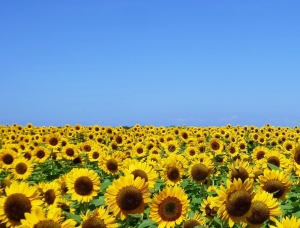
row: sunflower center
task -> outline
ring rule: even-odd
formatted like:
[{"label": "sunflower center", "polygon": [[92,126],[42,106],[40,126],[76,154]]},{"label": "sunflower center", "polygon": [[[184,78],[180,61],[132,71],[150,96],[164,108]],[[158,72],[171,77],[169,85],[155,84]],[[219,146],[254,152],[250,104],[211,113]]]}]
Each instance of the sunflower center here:
[{"label": "sunflower center", "polygon": [[170,167],[167,171],[167,176],[169,180],[173,181],[177,180],[180,176],[180,173],[177,167]]},{"label": "sunflower center", "polygon": [[52,220],[43,220],[45,221],[41,221],[34,225],[33,228],[60,228],[61,226]]},{"label": "sunflower center", "polygon": [[208,176],[209,172],[208,168],[205,165],[201,164],[197,164],[193,166],[191,170],[191,175],[194,180],[199,181],[203,180]]},{"label": "sunflower center", "polygon": [[188,138],[188,134],[185,132],[184,131],[181,135],[183,139],[187,139]]},{"label": "sunflower center", "polygon": [[233,179],[231,180],[240,178],[242,181],[243,183],[248,177],[249,179],[249,175],[246,169],[242,167],[238,167],[240,168],[234,168],[231,173],[232,178]]},{"label": "sunflower center", "polygon": [[90,217],[90,218],[83,222],[82,224],[82,228],[106,228],[106,226],[102,219],[101,219],[97,217]]},{"label": "sunflower center", "polygon": [[99,157],[99,153],[97,152],[93,152],[92,157],[94,159],[100,158]]},{"label": "sunflower center", "polygon": [[50,189],[46,191],[44,195],[46,203],[49,204],[49,205],[54,203],[55,199],[56,198],[55,193],[53,189]]},{"label": "sunflower center", "polygon": [[123,141],[121,136],[117,136],[116,138],[116,142],[119,144],[123,143],[121,142]]},{"label": "sunflower center", "polygon": [[52,137],[49,141],[49,144],[52,146],[56,146],[58,143],[58,139],[53,137],[53,139]]},{"label": "sunflower center", "polygon": [[15,170],[17,173],[22,175],[22,174],[26,173],[27,169],[27,165],[25,163],[21,162],[22,163],[18,163],[15,168]]},{"label": "sunflower center", "polygon": [[300,150],[297,150],[295,153],[294,158],[295,162],[299,165],[300,165]]},{"label": "sunflower center", "polygon": [[194,156],[196,154],[195,150],[190,150],[189,153],[190,156]]},{"label": "sunflower center", "polygon": [[89,178],[85,176],[80,176],[82,177],[77,178],[74,184],[74,190],[75,190],[77,194],[82,195],[88,195],[93,189],[93,183],[90,178]]},{"label": "sunflower center", "polygon": [[40,159],[44,157],[45,156],[45,152],[43,150],[39,150],[38,152],[37,150],[36,156]]},{"label": "sunflower center", "polygon": [[196,226],[200,226],[201,225],[198,221],[194,219],[189,219],[191,220],[187,220],[184,224],[183,228],[194,228]]},{"label": "sunflower center", "polygon": [[118,162],[114,159],[110,159],[106,162],[106,166],[109,171],[116,171],[118,168]]},{"label": "sunflower center", "polygon": [[265,152],[263,151],[259,151],[256,155],[257,160],[259,160],[263,158],[264,158]]},{"label": "sunflower center", "polygon": [[280,167],[280,161],[278,157],[274,156],[270,156],[267,160],[267,162],[272,164],[278,167]]},{"label": "sunflower center", "polygon": [[4,213],[6,214],[7,218],[16,222],[20,222],[21,219],[25,219],[24,213],[25,214],[26,212],[30,213],[31,209],[31,203],[29,199],[24,195],[20,193],[14,193],[7,197],[4,204]]},{"label": "sunflower center", "polygon": [[4,154],[3,161],[6,165],[8,165],[12,164],[14,159],[12,155],[8,154],[6,154],[5,156]]},{"label": "sunflower center", "polygon": [[246,145],[244,144],[242,144],[239,146],[241,150],[244,150],[246,147]]},{"label": "sunflower center", "polygon": [[170,152],[174,152],[176,149],[177,148],[173,145],[169,145],[168,148],[169,153]]},{"label": "sunflower center", "polygon": [[138,169],[136,170],[135,170],[131,173],[134,175],[134,179],[137,179],[135,178],[140,177],[144,179],[146,183],[147,181],[148,183],[148,178],[147,174],[142,170]]},{"label": "sunflower center", "polygon": [[81,157],[80,156],[76,157],[74,160],[73,158],[73,162],[74,164],[78,164],[82,163]]},{"label": "sunflower center", "polygon": [[256,201],[252,203],[251,208],[251,213],[252,213],[250,217],[247,217],[247,219],[250,223],[255,224],[261,224],[265,222],[265,221],[269,219],[269,214],[270,212],[268,208],[264,203],[257,201]]},{"label": "sunflower center", "polygon": [[247,191],[243,190],[237,190],[229,195],[226,201],[226,208],[228,212],[229,215],[234,216],[242,216],[246,213],[247,213],[251,206],[251,197],[249,193]]},{"label": "sunflower center", "polygon": [[32,156],[31,153],[27,152],[24,154],[24,158],[27,158],[25,159],[30,160]]},{"label": "sunflower center", "polygon": [[272,193],[276,192],[273,196],[274,198],[278,198],[282,196],[285,190],[285,186],[280,181],[276,180],[270,180],[266,182],[263,188],[266,191],[270,193]]},{"label": "sunflower center", "polygon": [[234,154],[236,151],[235,147],[230,147],[229,152],[232,154]]},{"label": "sunflower center", "polygon": [[138,149],[137,147],[137,152],[138,154],[142,154],[143,152],[143,148],[139,147]]},{"label": "sunflower center", "polygon": [[214,142],[211,144],[211,148],[214,150],[218,150],[220,147],[219,143],[218,142]]},{"label": "sunflower center", "polygon": [[89,145],[84,145],[83,150],[86,152],[90,152],[91,150],[91,146]]},{"label": "sunflower center", "polygon": [[72,157],[72,155],[73,157],[75,153],[73,149],[72,148],[68,148],[67,147],[66,152],[67,155]]},{"label": "sunflower center", "polygon": [[211,209],[208,203],[205,208],[206,215],[210,217],[215,217],[213,216],[217,213],[212,207]]},{"label": "sunflower center", "polygon": [[133,186],[127,186],[123,188],[120,191],[117,196],[116,201],[121,210],[129,211],[133,210],[137,208],[141,205],[143,201],[143,197],[141,192],[140,191],[140,190]]},{"label": "sunflower center", "polygon": [[161,218],[165,221],[174,221],[178,219],[181,215],[182,211],[182,205],[179,199],[175,197],[170,197],[170,196],[166,198],[159,204],[158,208],[158,212]]}]

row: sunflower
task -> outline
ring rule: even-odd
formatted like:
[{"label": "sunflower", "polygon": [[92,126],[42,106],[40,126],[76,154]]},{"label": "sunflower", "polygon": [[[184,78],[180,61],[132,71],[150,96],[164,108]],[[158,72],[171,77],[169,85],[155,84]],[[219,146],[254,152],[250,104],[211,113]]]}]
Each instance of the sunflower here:
[{"label": "sunflower", "polygon": [[24,180],[28,178],[32,173],[33,171],[33,166],[32,162],[28,161],[26,158],[22,157],[17,159],[16,159],[14,163],[13,168],[12,167],[11,171],[16,179]]},{"label": "sunflower", "polygon": [[108,174],[118,174],[123,167],[123,161],[125,158],[124,154],[121,152],[113,152],[115,153],[101,155],[98,161],[98,167]]},{"label": "sunflower", "polygon": [[149,189],[152,189],[154,186],[158,177],[157,173],[156,172],[153,168],[153,167],[149,165],[145,162],[139,162],[135,160],[135,161],[133,164],[129,165],[128,169],[126,169],[123,171],[125,175],[133,174],[134,176],[134,178],[139,177],[143,178],[148,184]]},{"label": "sunflower", "polygon": [[232,142],[226,147],[227,151],[227,155],[232,158],[233,158],[239,154],[239,148],[237,144]]},{"label": "sunflower", "polygon": [[10,149],[0,149],[0,167],[4,168],[2,169],[7,169],[13,167],[15,161],[18,157],[18,155],[14,150]]},{"label": "sunflower", "polygon": [[43,163],[49,158],[50,154],[50,153],[46,147],[40,146],[38,147],[37,147],[33,150],[32,155],[34,161],[39,163]]},{"label": "sunflower", "polygon": [[189,160],[194,159],[199,153],[199,151],[197,147],[195,146],[188,145],[186,149],[185,148],[184,153]]},{"label": "sunflower", "polygon": [[21,228],[42,227],[49,227],[54,228],[58,227],[63,228],[70,228],[75,227],[76,223],[77,222],[72,219],[68,219],[64,221],[63,222],[64,219],[62,215],[62,211],[60,208],[52,207],[54,206],[49,207],[47,212],[43,211],[42,207],[36,206],[31,212],[31,213],[26,212],[25,215],[25,219],[22,219],[21,222],[22,224],[18,227]]},{"label": "sunflower", "polygon": [[290,153],[295,147],[295,142],[290,140],[286,140],[283,144],[284,153],[289,154],[290,154]]},{"label": "sunflower", "polygon": [[172,185],[179,184],[182,182],[182,178],[185,173],[185,169],[183,168],[181,163],[178,160],[172,159],[170,157],[166,159],[165,160],[162,165],[162,170],[160,174],[160,175],[165,183],[168,185]]},{"label": "sunflower", "polygon": [[25,182],[13,182],[10,186],[5,188],[6,197],[0,198],[0,205],[4,205],[0,207],[0,222],[5,223],[7,227],[12,226],[16,226],[21,224],[21,220],[25,218],[25,214],[26,212],[30,213],[35,206],[39,206],[43,205],[43,201],[40,198],[38,194],[37,187],[31,186]]},{"label": "sunflower", "polygon": [[290,158],[293,165],[293,167],[295,171],[298,176],[300,175],[300,146],[296,146],[292,151],[291,156],[292,154],[291,158]]},{"label": "sunflower", "polygon": [[96,145],[94,141],[90,140],[83,142],[79,144],[79,146],[80,150],[84,153],[88,153],[87,154],[91,152],[95,147]]},{"label": "sunflower", "polygon": [[90,202],[98,193],[100,189],[100,180],[98,175],[95,171],[87,169],[88,168],[75,168],[71,170],[71,172],[67,174],[67,178],[66,182],[68,190],[67,194],[72,194],[71,198],[72,200],[76,200],[82,202]]},{"label": "sunflower", "polygon": [[209,147],[211,151],[215,152],[217,154],[221,154],[223,150],[224,146],[223,141],[217,138],[212,138],[209,143]]},{"label": "sunflower", "polygon": [[218,209],[217,214],[223,221],[227,221],[231,228],[236,223],[243,223],[247,222],[246,218],[247,214],[251,207],[251,203],[253,196],[253,181],[248,178],[243,183],[241,179],[234,179],[233,182],[229,180],[226,181],[227,189],[220,185],[220,189],[216,191],[218,195],[214,199],[212,203],[212,207],[217,207]]},{"label": "sunflower", "polygon": [[58,199],[61,194],[60,185],[55,181],[48,183],[44,183],[41,187],[42,195],[46,204],[49,205],[56,205]]},{"label": "sunflower", "polygon": [[201,226],[203,227],[206,222],[205,223],[205,219],[201,214],[200,216],[199,212],[196,212],[196,213],[184,222],[183,227],[184,228],[192,228],[196,226]]},{"label": "sunflower", "polygon": [[265,156],[263,160],[262,158],[262,168],[265,169],[270,169],[270,166],[269,168],[268,163],[270,163],[287,172],[290,172],[292,168],[291,162],[282,154],[281,154],[279,150],[276,149],[272,149],[274,150],[270,150]]},{"label": "sunflower", "polygon": [[165,154],[166,157],[170,155],[171,154],[177,154],[179,151],[180,147],[177,140],[169,140],[171,141],[166,141],[166,142],[161,144],[162,148],[163,147]]},{"label": "sunflower", "polygon": [[258,146],[254,148],[252,152],[252,158],[255,163],[260,160],[264,158],[266,154],[270,153],[269,152],[269,149],[265,146]]},{"label": "sunflower", "polygon": [[276,198],[283,199],[287,198],[287,193],[290,191],[291,187],[291,182],[288,174],[279,170],[271,170],[265,169],[263,175],[258,176],[258,181],[260,184],[260,188],[270,193],[274,193],[273,197]]},{"label": "sunflower", "polygon": [[114,180],[112,184],[106,189],[105,198],[106,206],[107,204],[109,209],[116,217],[120,217],[122,221],[131,214],[142,214],[144,211],[144,207],[151,201],[150,196],[152,195],[148,191],[148,184],[143,178],[139,177],[134,178],[134,175],[131,174],[126,176],[122,176],[118,179]]},{"label": "sunflower", "polygon": [[115,217],[109,214],[109,210],[106,210],[103,205],[101,207],[97,209],[91,213],[89,211],[84,215],[81,216],[83,220],[82,224],[78,227],[81,228],[91,228],[95,227],[103,228],[101,227],[110,228],[116,228],[118,227],[118,223],[116,222]]},{"label": "sunflower", "polygon": [[242,181],[243,182],[248,178],[254,178],[254,174],[252,169],[248,162],[246,162],[238,159],[234,161],[235,162],[229,164],[228,166],[230,170],[228,177],[232,179],[231,180],[240,178]]},{"label": "sunflower", "polygon": [[63,147],[61,151],[63,158],[67,159],[68,160],[74,160],[79,154],[79,150],[77,146],[73,144],[68,143],[68,144]]},{"label": "sunflower", "polygon": [[133,148],[134,154],[134,156],[137,156],[139,158],[145,157],[146,155],[147,149],[145,145],[143,143],[139,142],[135,144]]},{"label": "sunflower", "polygon": [[287,216],[283,218],[282,218],[281,222],[277,220],[275,220],[276,226],[270,225],[270,228],[299,228],[300,226],[300,218],[298,218],[293,215],[289,218]]},{"label": "sunflower", "polygon": [[175,224],[179,225],[185,220],[186,220],[185,216],[187,212],[189,205],[189,201],[187,196],[182,188],[178,186],[166,186],[164,189],[154,196],[153,200],[150,206],[150,211],[149,218],[158,224],[158,228],[170,228],[175,226]]},{"label": "sunflower", "polygon": [[209,196],[205,199],[204,199],[201,205],[202,216],[206,217],[210,220],[213,220],[215,215],[217,214],[217,212],[218,208],[212,206],[212,204],[215,198],[211,196]]},{"label": "sunflower", "polygon": [[51,133],[53,134],[49,134],[46,139],[46,144],[48,148],[52,148],[52,150],[54,150],[58,149],[61,145],[61,136],[58,134]]},{"label": "sunflower", "polygon": [[262,226],[265,221],[270,220],[275,220],[275,217],[281,215],[281,209],[279,204],[276,198],[273,198],[273,195],[265,191],[257,192],[253,199],[251,204],[250,213],[249,217],[245,217],[247,218],[247,223],[250,227],[251,228],[258,228]]},{"label": "sunflower", "polygon": [[199,160],[197,160],[193,161],[190,165],[189,173],[189,177],[195,181],[198,184],[202,183],[207,180],[212,173],[213,171],[214,166],[212,162],[209,158],[206,157],[201,163]]},{"label": "sunflower", "polygon": [[106,153],[107,151],[102,149],[101,147],[97,146],[95,146],[92,150],[92,151],[88,153],[88,155],[89,161],[94,162],[100,161],[99,160],[99,159],[101,155]]}]

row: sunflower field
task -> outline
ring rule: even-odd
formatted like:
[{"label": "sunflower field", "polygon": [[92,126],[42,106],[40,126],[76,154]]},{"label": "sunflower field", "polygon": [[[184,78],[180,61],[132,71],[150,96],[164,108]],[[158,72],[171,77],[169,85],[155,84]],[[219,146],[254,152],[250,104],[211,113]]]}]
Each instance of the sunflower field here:
[{"label": "sunflower field", "polygon": [[29,123],[25,127],[17,124],[0,126],[0,227],[41,228],[115,228],[119,227],[150,228],[181,227],[185,228],[214,227],[248,227],[252,228],[267,227],[300,227],[300,189],[299,185],[300,165],[300,127],[275,127],[268,124],[262,127],[246,126],[203,127],[183,126],[157,127],[136,125],[132,127],[126,127],[67,125],[60,127],[39,127]]}]

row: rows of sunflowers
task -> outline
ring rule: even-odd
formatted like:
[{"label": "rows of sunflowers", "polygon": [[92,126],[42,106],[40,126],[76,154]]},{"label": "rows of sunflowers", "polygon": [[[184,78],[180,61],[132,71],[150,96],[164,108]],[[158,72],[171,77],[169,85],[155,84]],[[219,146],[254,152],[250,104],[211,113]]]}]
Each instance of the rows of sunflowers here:
[{"label": "rows of sunflowers", "polygon": [[74,227],[93,228],[135,227],[140,228],[182,227],[186,228],[199,227],[300,227],[300,189],[299,185],[300,165],[300,127],[275,127],[268,124],[262,127],[248,126],[196,127],[178,126],[166,127],[140,126],[126,127],[67,125],[60,127],[39,127],[29,123],[25,126],[15,124],[0,127],[0,227],[41,228],[70,228]]}]

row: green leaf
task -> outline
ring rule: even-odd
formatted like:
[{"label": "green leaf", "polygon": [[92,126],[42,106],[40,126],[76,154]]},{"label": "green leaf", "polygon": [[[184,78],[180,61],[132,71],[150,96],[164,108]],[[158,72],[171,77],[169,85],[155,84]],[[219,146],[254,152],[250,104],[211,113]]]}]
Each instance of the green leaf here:
[{"label": "green leaf", "polygon": [[267,163],[269,167],[273,170],[280,170],[278,166],[277,168],[277,166],[270,163]]},{"label": "green leaf", "polygon": [[137,227],[139,228],[143,228],[148,227],[152,225],[154,225],[154,221],[150,220],[145,220]]},{"label": "green leaf", "polygon": [[142,215],[140,214],[128,214],[132,217],[137,218],[142,218]]},{"label": "green leaf", "polygon": [[94,199],[91,203],[95,205],[96,207],[105,205],[105,203],[104,196],[100,196],[98,199]]},{"label": "green leaf", "polygon": [[111,180],[107,179],[105,179],[101,185],[100,189],[102,190],[100,191],[105,191],[107,187],[111,185],[112,181],[111,183]]},{"label": "green leaf", "polygon": [[78,215],[72,214],[68,212],[64,212],[68,218],[73,219],[77,222],[80,223],[81,221],[81,217]]}]

